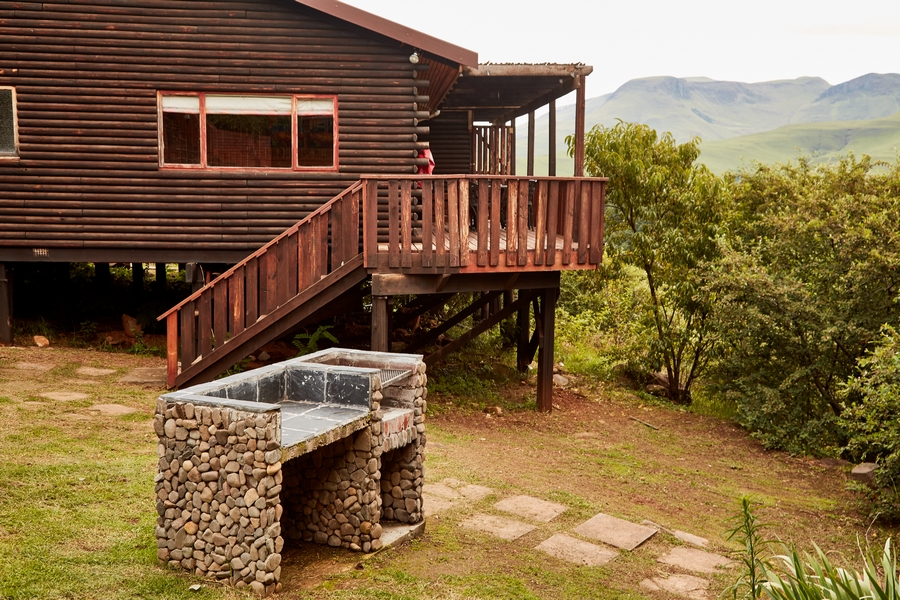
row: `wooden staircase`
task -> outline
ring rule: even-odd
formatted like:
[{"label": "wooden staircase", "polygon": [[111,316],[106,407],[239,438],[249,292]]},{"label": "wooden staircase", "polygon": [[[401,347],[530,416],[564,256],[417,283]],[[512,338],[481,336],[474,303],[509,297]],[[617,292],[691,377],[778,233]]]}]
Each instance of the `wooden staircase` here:
[{"label": "wooden staircase", "polygon": [[[279,337],[311,318],[330,303],[360,284],[367,276],[361,252],[360,211],[363,183],[356,182],[340,194],[198,291],[159,317],[167,326],[167,384],[169,388],[209,381],[263,345]],[[179,372],[179,349],[181,368]]]}]

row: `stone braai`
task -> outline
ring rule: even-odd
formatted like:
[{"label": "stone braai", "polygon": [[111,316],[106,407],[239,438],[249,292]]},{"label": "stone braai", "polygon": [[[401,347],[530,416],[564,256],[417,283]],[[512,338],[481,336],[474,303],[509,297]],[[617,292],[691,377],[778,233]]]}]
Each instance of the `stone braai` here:
[{"label": "stone braai", "polygon": [[[156,479],[158,557],[162,562],[265,595],[280,591],[281,553],[285,543],[310,542],[365,552],[381,549],[382,520],[414,524],[422,520],[427,379],[421,356],[332,349],[160,396],[153,425],[159,438],[159,472]],[[390,385],[382,386],[382,374],[390,374]]]}]

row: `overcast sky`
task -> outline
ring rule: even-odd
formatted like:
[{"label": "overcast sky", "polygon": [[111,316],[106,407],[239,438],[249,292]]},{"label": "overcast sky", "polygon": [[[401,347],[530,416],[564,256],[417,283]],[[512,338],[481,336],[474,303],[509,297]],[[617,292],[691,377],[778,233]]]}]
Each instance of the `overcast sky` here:
[{"label": "overcast sky", "polygon": [[595,68],[587,80],[588,98],[611,92],[630,79],[661,75],[684,77],[703,76],[746,83],[817,75],[834,85],[868,73],[900,73],[900,0],[757,0],[753,2],[728,0],[619,0],[611,3],[588,0],[454,0],[430,3],[395,0],[343,0],[355,6],[477,52],[480,62],[585,62]]}]

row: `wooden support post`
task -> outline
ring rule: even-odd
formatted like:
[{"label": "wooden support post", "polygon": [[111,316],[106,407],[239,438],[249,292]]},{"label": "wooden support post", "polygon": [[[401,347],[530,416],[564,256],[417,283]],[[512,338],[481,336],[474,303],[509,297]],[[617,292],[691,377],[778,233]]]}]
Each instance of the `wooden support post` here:
[{"label": "wooden support post", "polygon": [[5,263],[0,263],[0,344],[7,345],[12,345],[13,341],[12,330],[13,306],[12,301],[12,274]]},{"label": "wooden support post", "polygon": [[389,297],[385,296],[372,296],[372,303],[371,340],[371,351],[389,352],[389,326],[388,303]]},{"label": "wooden support post", "polygon": [[166,263],[155,263],[155,282],[157,291],[164,291],[166,288],[167,276],[166,267]]},{"label": "wooden support post", "polygon": [[575,136],[574,161],[574,177],[584,177],[584,154],[585,132],[585,80],[584,76],[579,76],[577,84],[576,95]]},{"label": "wooden support post", "polygon": [[511,133],[510,131],[511,138],[509,158],[509,175],[516,175],[516,171],[517,167],[516,162],[516,132],[515,119],[513,119],[511,123]]},{"label": "wooden support post", "polygon": [[[521,373],[526,373],[531,359],[528,355],[528,351],[530,332],[530,325],[529,304],[523,303],[519,308],[517,312],[517,370]],[[520,289],[519,296],[520,300],[524,295]]]},{"label": "wooden support post", "polygon": [[535,150],[535,112],[531,110],[528,114],[528,127],[527,131],[528,141],[527,168],[527,176],[534,176]]},{"label": "wooden support post", "polygon": [[541,291],[541,310],[538,343],[539,341],[538,360],[537,389],[537,405],[539,412],[552,412],[553,375],[555,332],[555,309],[559,290],[555,288],[548,288]]},{"label": "wooden support post", "polygon": [[549,147],[548,168],[548,176],[556,176],[556,100],[551,100],[549,104],[548,124],[549,130],[548,149]]},{"label": "wooden support post", "polygon": [[144,282],[144,270],[143,263],[137,262],[132,264],[132,277],[133,291],[139,294],[143,292]]}]

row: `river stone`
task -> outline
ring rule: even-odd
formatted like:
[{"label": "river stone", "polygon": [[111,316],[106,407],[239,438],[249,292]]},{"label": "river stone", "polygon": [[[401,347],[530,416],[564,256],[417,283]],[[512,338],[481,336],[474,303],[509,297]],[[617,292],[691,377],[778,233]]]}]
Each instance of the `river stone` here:
[{"label": "river stone", "polygon": [[496,503],[494,507],[500,510],[507,512],[539,522],[548,522],[566,510],[565,506],[524,495],[519,495],[508,498]]},{"label": "river stone", "polygon": [[535,529],[535,526],[522,523],[511,519],[483,514],[476,514],[460,524],[465,528],[489,534],[508,541],[513,541]]},{"label": "river stone", "polygon": [[540,544],[535,548],[553,556],[571,563],[587,566],[602,566],[618,555],[616,551],[587,542],[562,534],[555,534]]},{"label": "river stone", "polygon": [[723,556],[697,549],[680,547],[676,547],[658,559],[661,563],[679,567],[684,569],[701,573],[716,573],[720,571],[720,568],[731,564],[730,560]]},{"label": "river stone", "polygon": [[626,550],[632,550],[654,535],[656,530],[600,513],[574,529],[574,532],[584,537],[593,538],[618,548]]}]

